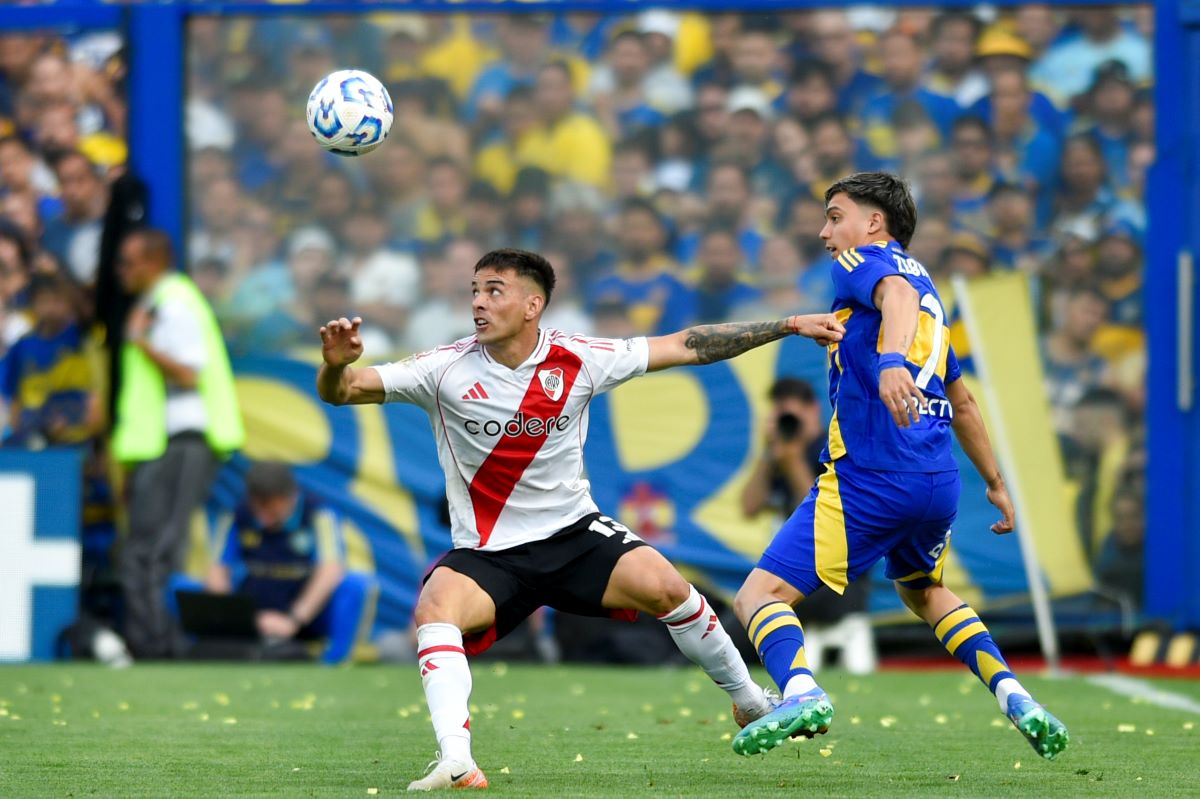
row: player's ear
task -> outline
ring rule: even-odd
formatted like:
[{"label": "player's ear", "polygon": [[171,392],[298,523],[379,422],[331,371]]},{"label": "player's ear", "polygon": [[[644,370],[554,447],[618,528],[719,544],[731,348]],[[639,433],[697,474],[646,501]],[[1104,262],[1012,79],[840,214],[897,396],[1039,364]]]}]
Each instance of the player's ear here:
[{"label": "player's ear", "polygon": [[530,292],[527,296],[527,309],[525,315],[526,320],[532,320],[538,317],[545,306],[545,299],[540,293],[534,292]]},{"label": "player's ear", "polygon": [[882,232],[885,227],[885,217],[882,211],[873,209],[868,218],[868,234],[875,235]]}]

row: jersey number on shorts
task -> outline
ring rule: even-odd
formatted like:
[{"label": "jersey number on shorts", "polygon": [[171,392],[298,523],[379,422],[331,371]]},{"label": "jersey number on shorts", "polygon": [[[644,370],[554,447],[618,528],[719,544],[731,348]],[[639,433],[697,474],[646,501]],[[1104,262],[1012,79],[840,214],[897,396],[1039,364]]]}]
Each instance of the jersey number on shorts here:
[{"label": "jersey number on shorts", "polygon": [[591,522],[589,529],[599,533],[607,537],[611,537],[619,532],[624,534],[622,544],[628,544],[633,541],[641,541],[640,537],[627,527],[607,516],[601,516]]}]

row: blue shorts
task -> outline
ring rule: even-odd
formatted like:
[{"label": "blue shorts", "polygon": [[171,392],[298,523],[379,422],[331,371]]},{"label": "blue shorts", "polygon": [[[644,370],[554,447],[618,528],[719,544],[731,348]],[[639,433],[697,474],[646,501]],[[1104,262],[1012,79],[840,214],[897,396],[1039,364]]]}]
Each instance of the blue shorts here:
[{"label": "blue shorts", "polygon": [[781,528],[759,560],[758,567],[779,577],[807,596],[824,584],[840,594],[850,582],[868,571],[882,556],[886,562],[885,576],[913,589],[940,583],[960,491],[959,472],[886,472],[860,468],[844,458],[829,464],[803,502]]}]

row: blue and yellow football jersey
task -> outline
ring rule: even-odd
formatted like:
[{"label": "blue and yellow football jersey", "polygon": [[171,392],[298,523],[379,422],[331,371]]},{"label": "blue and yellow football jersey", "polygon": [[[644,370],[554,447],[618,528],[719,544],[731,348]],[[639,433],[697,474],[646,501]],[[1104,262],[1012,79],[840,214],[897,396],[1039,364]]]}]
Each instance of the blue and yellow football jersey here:
[{"label": "blue and yellow football jersey", "polygon": [[[960,378],[960,370],[950,343],[948,320],[936,288],[924,267],[895,242],[882,241],[845,251],[830,265],[836,294],[831,310],[846,327],[844,339],[828,348],[830,403],[833,411],[826,450],[821,454],[824,463],[848,457],[856,466],[875,470],[905,472],[934,472],[956,470],[951,445],[952,409],[944,387]],[[871,299],[878,281],[889,276],[902,276],[921,296],[916,337],[906,356],[907,367],[929,403],[916,424],[906,428],[898,427],[878,394],[878,359],[883,338],[882,315]]]}]

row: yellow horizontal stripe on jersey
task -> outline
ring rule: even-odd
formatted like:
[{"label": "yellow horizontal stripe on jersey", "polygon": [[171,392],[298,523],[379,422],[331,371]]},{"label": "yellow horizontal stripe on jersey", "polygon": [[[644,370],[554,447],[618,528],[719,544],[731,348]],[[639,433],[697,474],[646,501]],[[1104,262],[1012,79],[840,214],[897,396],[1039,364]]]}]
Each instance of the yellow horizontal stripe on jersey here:
[{"label": "yellow horizontal stripe on jersey", "polygon": [[944,644],[950,655],[954,655],[958,647],[968,639],[978,634],[988,632],[986,627],[980,620],[968,625],[954,635]]},{"label": "yellow horizontal stripe on jersey", "polygon": [[964,607],[953,611],[938,622],[934,629],[934,635],[940,642],[952,628],[969,619],[977,617],[975,613],[970,607]]},{"label": "yellow horizontal stripe on jersey", "polygon": [[763,628],[756,631],[752,642],[756,650],[760,648],[764,640],[773,632],[783,627],[787,626],[800,627],[800,623],[794,614],[790,614],[776,618],[761,627]]},{"label": "yellow horizontal stripe on jersey", "polygon": [[818,481],[818,491],[815,508],[814,535],[815,564],[818,577],[836,593],[842,594],[848,583],[848,549],[844,515],[839,484],[834,463],[829,463]]}]

